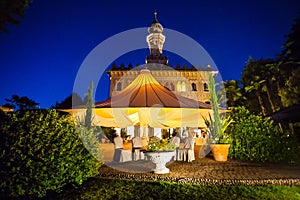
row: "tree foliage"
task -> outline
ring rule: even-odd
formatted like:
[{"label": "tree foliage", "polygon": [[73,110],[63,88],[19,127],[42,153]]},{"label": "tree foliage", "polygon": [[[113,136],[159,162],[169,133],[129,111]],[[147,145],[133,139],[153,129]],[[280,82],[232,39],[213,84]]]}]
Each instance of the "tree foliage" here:
[{"label": "tree foliage", "polygon": [[[264,116],[268,116],[280,109],[300,103],[300,83],[299,85],[300,72],[299,68],[300,64],[300,17],[298,17],[292,27],[283,46],[283,50],[276,60],[270,59],[265,59],[255,60],[251,57],[249,60],[243,71],[241,79],[244,88],[247,92],[244,96],[248,99],[244,105],[252,112],[258,114],[262,112]],[[293,134],[297,124],[289,123],[289,128]],[[278,124],[282,133],[284,129],[283,124]]]},{"label": "tree foliage", "polygon": [[[225,93],[224,98],[226,95],[226,101],[227,107],[236,107],[234,106],[242,105],[246,99],[244,96],[244,91],[239,84],[240,81],[236,80],[230,80],[223,83],[224,90],[223,88],[219,91],[224,91]],[[222,88],[222,85],[221,86]]]},{"label": "tree foliage", "polygon": [[62,115],[54,110],[31,110],[22,112],[20,111],[6,116],[6,118],[2,118],[0,125],[1,143],[0,149],[1,169],[0,173],[1,181],[0,189],[2,194],[5,193],[12,196],[31,195],[41,197],[45,195],[47,191],[60,191],[62,187],[70,183],[76,184],[80,184],[88,178],[96,176],[101,163],[97,160],[87,151],[79,137],[74,124],[69,115]]},{"label": "tree foliage", "polygon": [[299,100],[300,89],[299,85],[300,69],[299,71],[300,65],[300,15],[295,21],[291,29],[291,31],[287,36],[286,42],[284,44],[284,48],[279,58],[278,65],[283,75],[285,80],[284,82],[284,86],[279,90],[279,94],[281,98],[282,104],[285,106],[289,106],[300,103]]},{"label": "tree foliage", "polygon": [[40,103],[35,102],[34,100],[30,99],[26,96],[21,97],[17,95],[11,95],[13,96],[9,99],[5,99],[6,102],[7,103],[2,106],[6,107],[11,108],[19,110],[36,109],[39,104]]},{"label": "tree foliage", "polygon": [[76,118],[76,128],[80,137],[84,145],[91,154],[98,160],[102,162],[103,158],[101,149],[99,148],[100,146],[100,139],[101,135],[104,135],[102,129],[95,126],[93,126],[93,121],[95,121],[93,114],[94,103],[93,98],[93,82],[92,80],[90,86],[88,89],[88,93],[86,94],[86,98],[87,100],[85,113],[83,118]]},{"label": "tree foliage", "polygon": [[255,95],[261,108],[262,114],[266,115],[276,111],[280,106],[278,93],[279,87],[278,83],[281,81],[281,76],[275,61],[272,59],[262,59],[258,60],[250,59],[247,64],[242,73],[242,82],[244,87],[248,92],[245,97],[248,99],[248,107],[254,111],[256,106],[257,102],[250,99]]},{"label": "tree foliage", "polygon": [[0,3],[0,32],[6,32],[8,31],[6,27],[9,24],[19,24],[20,22],[20,18],[25,16],[25,11],[28,7],[32,0],[1,0]]},{"label": "tree foliage", "polygon": [[70,109],[70,108],[78,106],[82,106],[83,105],[83,101],[81,97],[76,93],[72,93],[72,94],[62,101],[60,103],[56,102],[56,103],[53,107],[53,108],[60,109]]},{"label": "tree foliage", "polygon": [[110,141],[111,142],[113,143],[114,142],[114,138],[118,136],[118,134],[117,134],[115,129],[112,127],[101,127],[101,129],[103,133]]},{"label": "tree foliage", "polygon": [[285,67],[292,67],[295,65],[288,65],[289,64],[293,64],[292,61],[295,64],[300,61],[300,14],[299,17],[295,20],[293,25],[292,25],[290,33],[287,36],[286,41],[283,46],[284,48],[280,56],[281,56],[281,60],[285,61],[287,65],[286,65],[282,67],[287,70],[289,70],[289,69]]},{"label": "tree foliage", "polygon": [[286,107],[297,104],[300,104],[300,67],[292,71],[291,75],[286,82],[285,87],[281,89],[280,88],[279,94],[281,98],[282,102],[282,104]]}]

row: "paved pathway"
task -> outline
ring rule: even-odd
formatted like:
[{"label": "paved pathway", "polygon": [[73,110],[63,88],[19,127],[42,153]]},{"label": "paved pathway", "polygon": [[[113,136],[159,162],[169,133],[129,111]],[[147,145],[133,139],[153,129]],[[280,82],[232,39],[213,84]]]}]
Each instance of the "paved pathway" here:
[{"label": "paved pathway", "polygon": [[149,161],[136,161],[118,164],[114,163],[110,163],[101,167],[100,172],[102,177],[112,178],[116,178],[145,181],[150,181],[165,180],[175,182],[190,183],[210,185],[287,185],[300,185],[300,165],[277,164],[236,161],[230,160],[226,162],[217,162],[210,158],[202,158],[192,162],[192,163],[176,161],[171,163],[167,166],[170,170],[170,174],[160,175],[154,174],[150,171],[155,166]]}]

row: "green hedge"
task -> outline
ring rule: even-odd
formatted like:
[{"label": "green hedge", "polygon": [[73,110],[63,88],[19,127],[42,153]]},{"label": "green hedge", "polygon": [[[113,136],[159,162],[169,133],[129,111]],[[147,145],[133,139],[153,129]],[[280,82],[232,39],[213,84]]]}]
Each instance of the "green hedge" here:
[{"label": "green hedge", "polygon": [[61,188],[69,183],[79,185],[89,177],[93,177],[97,175],[101,162],[97,161],[85,148],[76,131],[76,128],[69,115],[62,115],[54,110],[29,110],[31,111],[13,113],[6,116],[1,115],[1,122],[0,126],[1,142],[0,156],[1,162],[1,183],[0,188],[2,194],[5,193],[11,196],[30,195],[41,197],[46,195],[49,190],[59,192]]},{"label": "green hedge", "polygon": [[289,136],[289,130],[285,130],[284,133],[281,132],[278,125],[273,122],[270,118],[257,115],[250,113],[250,111],[243,107],[238,107],[233,109],[231,113],[230,112],[231,118],[235,121],[228,127],[227,131],[230,136],[232,141],[231,146],[229,152],[229,158],[236,159],[256,161],[281,162],[279,161],[295,162],[299,161],[299,146],[297,146],[297,142],[295,137]]}]

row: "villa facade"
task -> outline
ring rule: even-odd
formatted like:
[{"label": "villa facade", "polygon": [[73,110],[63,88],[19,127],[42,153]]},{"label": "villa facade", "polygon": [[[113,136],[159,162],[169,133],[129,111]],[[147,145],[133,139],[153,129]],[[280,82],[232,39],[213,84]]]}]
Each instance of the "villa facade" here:
[{"label": "villa facade", "polygon": [[[146,38],[149,47],[150,55],[146,56],[146,62],[145,66],[135,66],[130,65],[126,66],[122,64],[119,66],[112,64],[111,70],[107,70],[107,73],[110,79],[110,97],[116,95],[129,85],[138,76],[140,69],[146,66],[150,69],[153,76],[161,85],[167,88],[176,95],[180,95],[188,98],[207,103],[210,103],[210,93],[208,87],[209,74],[213,73],[217,75],[218,71],[213,71],[209,65],[206,67],[198,67],[185,65],[183,66],[177,65],[176,67],[172,67],[169,63],[168,57],[164,56],[162,51],[164,43],[166,39],[165,35],[163,35],[163,27],[157,20],[156,11],[154,14],[154,20],[148,30],[148,34]],[[126,128],[126,132],[132,136],[141,135],[146,132],[146,136],[156,136],[161,137],[162,130],[158,128],[153,128],[149,127],[144,131],[142,127],[136,126]],[[182,127],[177,130],[181,135],[184,130],[184,127]]]}]

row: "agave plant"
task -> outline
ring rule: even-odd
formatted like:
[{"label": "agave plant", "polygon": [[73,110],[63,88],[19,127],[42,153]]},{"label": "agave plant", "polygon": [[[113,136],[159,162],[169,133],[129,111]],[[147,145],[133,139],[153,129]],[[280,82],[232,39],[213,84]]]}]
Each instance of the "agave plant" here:
[{"label": "agave plant", "polygon": [[219,144],[229,143],[229,137],[225,132],[227,128],[233,121],[229,116],[220,116],[218,103],[216,91],[216,84],[212,73],[209,76],[209,84],[210,94],[212,102],[213,114],[213,119],[210,114],[208,119],[202,116],[204,120],[207,127],[207,130],[212,143]]},{"label": "agave plant", "polygon": [[214,119],[213,119],[210,114],[208,119],[202,116],[204,120],[207,127],[207,131],[209,135],[210,142],[216,144],[223,144],[228,143],[230,142],[230,138],[228,134],[227,135],[226,130],[230,124],[234,122],[234,120],[230,118],[230,116],[229,115],[220,117],[220,120],[221,128],[219,132],[215,130],[217,130],[217,124],[216,124]]}]

